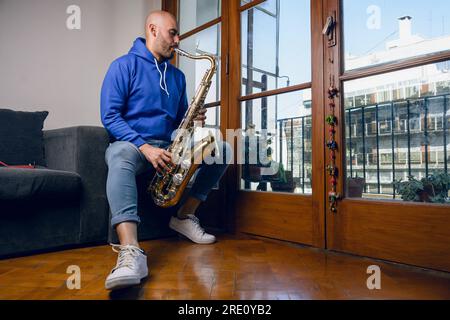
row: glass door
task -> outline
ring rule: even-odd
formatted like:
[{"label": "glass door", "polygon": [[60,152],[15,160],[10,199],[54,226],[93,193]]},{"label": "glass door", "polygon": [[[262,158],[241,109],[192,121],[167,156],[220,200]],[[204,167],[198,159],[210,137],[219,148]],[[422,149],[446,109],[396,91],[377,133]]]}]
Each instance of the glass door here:
[{"label": "glass door", "polygon": [[340,1],[327,0],[323,19],[336,12],[339,19],[337,25],[337,46],[326,49],[326,73],[335,78],[340,92],[337,102],[339,130],[339,164],[342,174],[339,178],[339,190],[344,200],[339,202],[335,214],[328,209],[328,246],[332,249],[443,270],[450,270],[450,201],[449,197],[450,177],[449,173],[450,153],[450,112],[448,102],[450,95],[450,2],[437,0],[423,1],[344,0]]},{"label": "glass door", "polygon": [[312,25],[317,23],[313,11],[319,10],[319,6],[310,0],[269,0],[265,1],[230,1],[230,33],[239,35],[230,39],[231,66],[238,66],[230,76],[230,127],[240,131],[235,136],[242,146],[237,149],[238,161],[233,178],[237,181],[234,208],[237,230],[246,233],[324,247],[323,211],[312,210],[316,200],[320,209],[320,197],[314,198],[315,190],[319,190],[323,185],[320,181],[321,174],[315,175],[323,160],[320,152],[314,154],[313,145],[322,137],[320,119],[320,100],[313,99],[316,88],[313,84],[313,61],[320,62],[320,54],[312,56],[313,48],[317,42],[312,33]]}]

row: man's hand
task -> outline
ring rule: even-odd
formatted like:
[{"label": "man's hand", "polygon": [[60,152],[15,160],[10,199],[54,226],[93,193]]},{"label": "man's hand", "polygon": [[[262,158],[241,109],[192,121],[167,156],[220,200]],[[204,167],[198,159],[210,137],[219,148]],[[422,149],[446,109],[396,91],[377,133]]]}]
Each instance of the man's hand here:
[{"label": "man's hand", "polygon": [[168,166],[166,165],[173,165],[172,160],[171,162],[172,157],[171,153],[166,150],[159,148],[154,147],[148,144],[145,144],[141,146],[140,145],[139,149],[144,155],[147,160],[152,164],[155,169],[159,172],[163,169],[165,170],[169,170]]},{"label": "man's hand", "polygon": [[206,116],[207,109],[205,108],[201,108],[203,109],[200,109],[196,118],[194,118],[194,121],[201,121],[202,123],[202,128],[205,124],[205,121],[207,117]]}]

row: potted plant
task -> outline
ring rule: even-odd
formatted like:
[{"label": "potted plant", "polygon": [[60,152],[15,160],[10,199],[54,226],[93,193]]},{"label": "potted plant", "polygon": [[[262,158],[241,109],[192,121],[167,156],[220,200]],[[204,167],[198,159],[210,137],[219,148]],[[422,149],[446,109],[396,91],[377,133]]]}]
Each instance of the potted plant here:
[{"label": "potted plant", "polygon": [[[245,138],[245,149],[244,157],[245,162],[242,168],[242,177],[245,181],[252,182],[263,182],[266,178],[262,173],[262,169],[265,168],[270,167],[272,162],[273,162],[271,157],[272,151],[271,146],[267,147],[266,152],[266,158],[263,160],[269,160],[269,163],[261,163],[260,154],[259,148],[266,147],[266,145],[260,145],[260,141],[261,137],[256,136],[255,125],[250,122]],[[252,157],[256,158],[256,163],[250,163],[250,159],[252,159]],[[271,139],[269,138],[266,142],[267,145],[271,145]],[[254,139],[252,144],[249,140]]]},{"label": "potted plant", "polygon": [[273,191],[288,192],[293,192],[296,186],[296,184],[293,178],[293,172],[284,170],[284,167],[282,163],[279,164],[278,172],[274,181],[271,181],[271,187]]},{"label": "potted plant", "polygon": [[365,184],[365,178],[356,176],[357,177],[347,177],[346,184],[346,197],[361,198],[362,196]]},{"label": "potted plant", "polygon": [[446,203],[450,202],[448,193],[450,188],[450,175],[443,172],[432,174],[419,180],[412,176],[408,176],[408,181],[394,181],[394,187],[397,193],[401,195],[401,198],[405,201],[440,203]]}]

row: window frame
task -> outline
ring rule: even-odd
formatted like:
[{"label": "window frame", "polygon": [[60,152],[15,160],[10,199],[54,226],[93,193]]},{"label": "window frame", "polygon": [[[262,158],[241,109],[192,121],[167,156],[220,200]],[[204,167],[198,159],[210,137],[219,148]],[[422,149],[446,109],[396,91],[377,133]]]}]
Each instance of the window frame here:
[{"label": "window frame", "polygon": [[[239,103],[246,101],[253,100],[266,97],[303,90],[312,88],[312,81],[308,81],[310,82],[306,82],[298,84],[281,88],[264,91],[262,92],[245,95],[240,94],[238,99]],[[256,7],[261,4],[268,0],[254,0],[244,5],[240,5],[238,14],[241,15],[243,12]],[[310,29],[311,37],[311,43],[312,41],[313,29]],[[312,16],[312,1],[311,2],[311,7],[310,11]],[[310,65],[313,65],[312,60]],[[240,66],[242,69],[242,64]],[[241,54],[241,51],[238,53]],[[311,48],[312,51],[312,45]],[[241,79],[242,82],[242,76]]]}]

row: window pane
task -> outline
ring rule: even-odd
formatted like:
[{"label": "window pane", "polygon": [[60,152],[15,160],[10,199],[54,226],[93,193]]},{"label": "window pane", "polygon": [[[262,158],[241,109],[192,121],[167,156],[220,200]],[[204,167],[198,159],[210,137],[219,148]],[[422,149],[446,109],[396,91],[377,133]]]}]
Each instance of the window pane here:
[{"label": "window pane", "polygon": [[[221,30],[220,23],[180,41],[180,49],[184,50],[192,54],[202,54],[206,53],[216,56],[218,62],[217,67],[216,74],[213,78],[212,83],[205,101],[205,103],[215,102],[220,100],[220,35]],[[208,60],[195,60],[185,57],[179,57],[178,65],[186,76],[188,99],[192,99],[207,69],[211,68]]]},{"label": "window pane", "polygon": [[220,106],[216,107],[212,107],[207,109],[207,113],[206,114],[207,118],[205,122],[205,127],[210,127],[220,129]]},{"label": "window pane", "polygon": [[447,50],[450,50],[450,2],[445,0],[414,1],[404,0],[389,1],[385,0],[344,0],[344,7],[345,70],[349,70],[367,67]]},{"label": "window pane", "polygon": [[[276,1],[271,0],[267,0],[264,2],[255,7],[266,10],[274,14],[276,13]],[[242,6],[248,3],[252,2],[252,0],[241,0],[241,6]]]},{"label": "window pane", "polygon": [[180,33],[181,34],[185,33],[214,19],[221,15],[221,0],[179,0],[179,15],[180,19],[179,23]]},{"label": "window pane", "polygon": [[311,89],[246,101],[241,104],[241,117],[244,141],[243,149],[243,158],[241,188],[245,190],[254,190],[278,192],[285,192],[311,194],[312,155],[311,142]]},{"label": "window pane", "polygon": [[310,0],[281,0],[277,9],[277,0],[269,0],[258,6],[241,13],[241,29],[242,41],[241,45],[242,63],[242,95],[275,89],[311,81],[311,49],[310,26]]},{"label": "window pane", "polygon": [[[427,192],[431,190],[427,185],[430,181],[419,181],[429,176],[433,179],[448,179],[450,159],[450,73],[441,69],[438,63],[345,82],[344,86],[345,116],[346,135],[347,197],[358,197],[391,198],[418,201],[424,197],[429,201],[441,202],[448,201],[448,192],[443,191],[440,197],[437,193],[427,196],[421,195],[419,190],[414,191],[417,185],[424,187]],[[394,193],[394,179],[402,182]],[[409,175],[418,182],[402,183],[408,180]],[[440,187],[433,186],[435,193]]]}]

